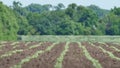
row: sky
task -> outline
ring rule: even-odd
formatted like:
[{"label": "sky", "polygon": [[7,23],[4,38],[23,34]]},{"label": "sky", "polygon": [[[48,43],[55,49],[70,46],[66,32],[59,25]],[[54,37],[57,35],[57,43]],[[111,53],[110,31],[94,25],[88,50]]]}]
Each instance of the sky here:
[{"label": "sky", "polygon": [[88,6],[92,4],[99,6],[101,8],[106,9],[110,9],[116,7],[114,6],[119,7],[120,7],[120,0],[4,0],[0,0],[1,1],[5,4],[9,6],[13,4],[11,3],[14,1],[19,1],[24,5],[22,6],[26,6],[32,3],[43,4],[41,5],[46,4],[58,5],[56,4],[61,3],[62,3],[66,6],[71,3],[76,3],[78,5]]}]

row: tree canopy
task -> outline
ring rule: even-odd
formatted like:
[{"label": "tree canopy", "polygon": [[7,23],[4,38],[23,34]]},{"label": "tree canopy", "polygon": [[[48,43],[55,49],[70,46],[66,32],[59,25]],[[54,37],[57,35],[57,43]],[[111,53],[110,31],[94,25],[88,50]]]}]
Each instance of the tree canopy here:
[{"label": "tree canopy", "polygon": [[17,35],[120,35],[120,8],[118,7],[116,7],[110,10],[102,9],[99,7],[94,5],[86,6],[78,5],[74,3],[68,5],[68,7],[65,7],[64,4],[60,3],[56,6],[54,6],[50,4],[45,4],[43,5],[39,4],[35,4],[33,3],[27,6],[23,7],[22,8],[22,4],[19,2],[14,1],[12,7],[9,7],[0,2],[0,40],[5,40],[16,39],[17,37]]},{"label": "tree canopy", "polygon": [[3,2],[0,2],[0,40],[16,40],[16,38],[18,30],[19,27],[17,23],[17,19],[13,11],[13,10],[6,6],[1,3]]}]

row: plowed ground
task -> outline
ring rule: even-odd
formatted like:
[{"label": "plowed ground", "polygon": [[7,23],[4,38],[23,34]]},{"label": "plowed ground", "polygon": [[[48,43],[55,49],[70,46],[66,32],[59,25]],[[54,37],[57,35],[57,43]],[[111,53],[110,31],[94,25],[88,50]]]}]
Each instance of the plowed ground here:
[{"label": "plowed ground", "polygon": [[[0,44],[0,68],[114,68],[120,68],[120,44],[110,43],[105,43],[103,44],[98,42],[94,43],[85,42],[79,42],[80,43],[81,43],[81,46],[85,47],[85,48],[87,51],[87,53],[85,53],[84,48],[80,47],[79,46],[78,42],[71,42],[70,41],[68,45],[69,47],[67,49],[68,49],[65,53],[64,51],[66,50],[66,45],[67,42],[56,43],[55,46],[53,42],[16,42],[18,43],[12,42],[5,42]],[[34,54],[38,52],[38,51],[42,51],[43,52],[36,55]],[[88,56],[84,55],[88,53],[91,57],[86,57]],[[99,62],[97,63],[91,60],[95,60]],[[97,65],[98,64],[102,67],[96,67]],[[58,66],[57,67],[56,66],[57,63],[59,63]],[[18,65],[21,67],[14,67]],[[30,60],[26,60],[27,57]],[[17,53],[17,50],[21,50],[19,51]],[[35,58],[30,58],[33,56]],[[61,57],[61,59],[57,59]],[[61,66],[59,66],[60,65],[61,63]],[[16,44],[13,44],[14,43]],[[104,49],[101,49],[102,48]],[[64,56],[63,54],[64,53]]]}]

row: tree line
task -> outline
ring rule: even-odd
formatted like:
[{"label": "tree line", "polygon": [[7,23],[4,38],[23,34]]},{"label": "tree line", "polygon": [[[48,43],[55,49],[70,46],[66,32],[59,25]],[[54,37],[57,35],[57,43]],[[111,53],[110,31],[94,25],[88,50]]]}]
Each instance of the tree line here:
[{"label": "tree line", "polygon": [[16,40],[18,35],[120,35],[120,7],[114,7],[113,9],[109,10],[103,9],[95,5],[86,6],[78,5],[74,3],[68,5],[68,7],[65,7],[64,4],[60,3],[56,6],[54,6],[50,4],[40,5],[42,4],[34,4],[34,3],[24,7],[22,7],[22,5],[20,2],[14,1],[12,6],[7,6],[0,2],[0,40]]}]

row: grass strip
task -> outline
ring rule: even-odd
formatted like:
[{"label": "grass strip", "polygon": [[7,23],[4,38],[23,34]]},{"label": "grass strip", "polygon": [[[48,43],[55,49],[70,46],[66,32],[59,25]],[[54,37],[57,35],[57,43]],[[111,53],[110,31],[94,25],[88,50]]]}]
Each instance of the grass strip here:
[{"label": "grass strip", "polygon": [[[19,49],[21,50],[17,50],[9,51],[4,54],[0,56],[0,59],[2,59],[2,58],[10,56],[17,53],[23,52],[23,49]],[[27,50],[32,49],[38,47],[39,45],[40,47],[42,43],[40,43],[37,45],[32,46],[27,49],[24,50]],[[2,46],[0,46],[1,47],[6,46],[4,45]],[[2,51],[1,49],[0,51]],[[49,49],[48,48],[48,50],[49,50]]]},{"label": "grass strip", "polygon": [[105,43],[100,43],[102,44],[113,49],[118,52],[120,52],[120,50],[117,48],[113,46],[110,46]]},{"label": "grass strip", "polygon": [[112,43],[117,45],[120,46],[120,43]]},{"label": "grass strip", "polygon": [[[20,52],[25,51],[22,49],[18,50],[9,51],[4,54],[0,56],[1,58],[7,57]],[[39,45],[32,46],[27,49],[24,50],[27,50],[32,49],[36,47],[41,46],[41,43],[37,44]],[[2,51],[1,49],[0,51]],[[3,57],[1,57],[1,56],[2,56]]]},{"label": "grass strip", "polygon": [[60,54],[60,57],[58,57],[55,65],[54,64],[54,68],[62,68],[62,62],[66,53],[68,52],[69,46],[69,42],[67,42],[65,46],[65,50]]},{"label": "grass strip", "polygon": [[20,42],[14,42],[10,45],[15,46]]},{"label": "grass strip", "polygon": [[12,48],[14,49],[18,47],[20,45],[16,45]]},{"label": "grass strip", "polygon": [[0,45],[7,43],[7,41],[0,41]]},{"label": "grass strip", "polygon": [[[20,42],[14,42],[11,44],[9,44],[13,46],[13,48],[17,47],[19,45],[16,45]],[[3,43],[1,45],[0,43],[0,48],[4,47],[2,46],[7,46]],[[6,41],[6,43],[7,43],[7,42]]]},{"label": "grass strip", "polygon": [[108,54],[111,58],[116,59],[120,61],[120,58],[116,57],[112,52],[110,52],[99,46],[99,47],[103,52]]},{"label": "grass strip", "polygon": [[93,58],[85,47],[86,46],[82,46],[80,42],[77,42],[80,48],[82,48],[85,55],[87,59],[91,61],[92,62],[94,67],[98,68],[102,68],[102,67],[98,60],[97,60]]},{"label": "grass strip", "polygon": [[109,46],[115,50],[115,51],[120,52],[120,50],[117,48],[113,46]]},{"label": "grass strip", "polygon": [[12,67],[9,68],[21,68],[22,67],[22,63],[23,64],[30,61],[31,60],[37,58],[39,55],[51,50],[56,44],[59,44],[57,43],[53,43],[53,44],[44,50],[42,50],[38,51],[31,56],[29,56],[21,60],[21,62],[20,62],[16,65],[15,65]]},{"label": "grass strip", "polygon": [[15,51],[10,51],[0,56],[0,60],[1,59],[5,57],[11,56],[13,54],[18,53],[24,51],[22,50],[13,50]]},{"label": "grass strip", "polygon": [[[109,55],[109,57],[111,57],[112,58],[120,61],[120,58],[115,56],[113,53],[106,50],[100,46],[97,46],[98,47],[105,53]],[[92,46],[95,46],[94,44],[90,43]]]},{"label": "grass strip", "polygon": [[0,49],[5,46],[7,45],[0,45]]},{"label": "grass strip", "polygon": [[26,46],[32,42],[26,42],[25,45]]},{"label": "grass strip", "polygon": [[32,46],[29,47],[29,49],[31,49],[41,46],[42,43],[39,43],[39,44]]}]

